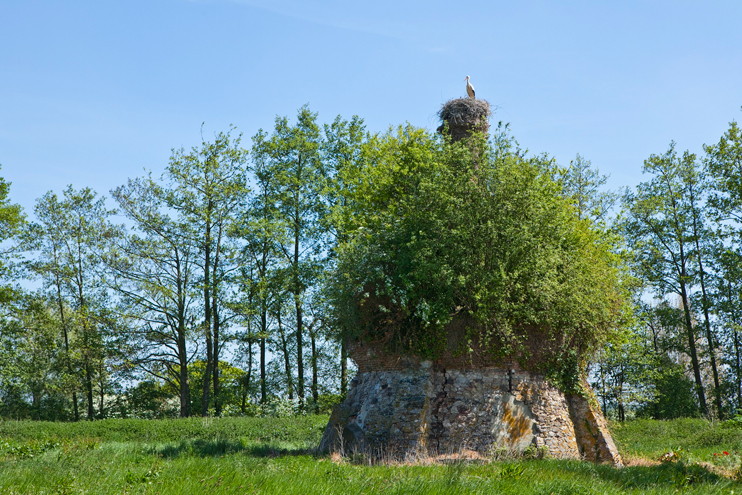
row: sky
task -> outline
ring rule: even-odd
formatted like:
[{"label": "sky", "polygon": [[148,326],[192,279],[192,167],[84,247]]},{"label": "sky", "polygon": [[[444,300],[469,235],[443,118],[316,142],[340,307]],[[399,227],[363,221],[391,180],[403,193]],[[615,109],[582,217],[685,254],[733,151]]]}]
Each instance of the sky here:
[{"label": "sky", "polygon": [[665,152],[673,139],[679,149],[702,153],[702,145],[717,142],[732,120],[741,120],[742,97],[742,1],[487,1],[453,2],[449,1],[181,0],[60,1],[0,0],[0,176],[11,183],[10,198],[31,214],[35,200],[51,189],[59,194],[69,184],[76,188],[88,186],[102,194],[148,171],[161,175],[173,148],[191,148],[207,138],[234,125],[243,134],[245,146],[260,128],[270,131],[276,116],[293,117],[305,103],[325,122],[357,115],[364,119],[369,131],[378,132],[406,122],[432,130],[439,125],[436,112],[447,99],[465,96],[464,76],[469,75],[478,95],[497,108],[492,120],[509,123],[516,139],[533,153],[546,152],[565,166],[579,153],[610,178],[612,189],[639,184],[643,159]]}]

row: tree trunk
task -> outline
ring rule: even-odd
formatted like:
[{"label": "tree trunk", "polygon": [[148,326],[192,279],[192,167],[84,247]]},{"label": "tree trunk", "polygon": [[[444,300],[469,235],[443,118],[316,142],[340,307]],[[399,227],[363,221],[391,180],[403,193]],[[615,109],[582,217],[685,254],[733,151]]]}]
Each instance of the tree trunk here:
[{"label": "tree trunk", "polygon": [[212,353],[212,347],[211,330],[209,325],[205,334],[206,340],[206,364],[203,377],[202,400],[201,415],[204,417],[208,416],[209,404],[210,400],[211,370],[213,360]]},{"label": "tree trunk", "polygon": [[[264,405],[267,401],[266,378],[266,343],[268,332],[268,296],[269,292],[264,286],[267,282],[267,274],[270,249],[270,245],[266,238],[266,233],[262,232],[264,237],[261,240],[261,248],[259,269],[259,286],[263,289],[258,292],[260,299],[260,330],[261,336],[259,344],[260,348],[260,403]],[[264,188],[261,219],[266,222],[270,222],[270,216],[266,209],[268,202]]]},{"label": "tree trunk", "polygon": [[40,405],[41,393],[36,386],[32,386],[32,419],[36,420],[40,420]]},{"label": "tree trunk", "polygon": [[[294,299],[296,315],[296,331],[297,353],[297,369],[298,375],[297,394],[300,404],[300,408],[304,408],[304,376],[303,353],[303,316],[301,300],[300,282],[298,274],[299,268],[299,251],[300,233],[298,227],[295,230],[294,247]],[[298,216],[295,221],[298,226]]]},{"label": "tree trunk", "polygon": [[216,241],[216,248],[214,254],[212,280],[212,301],[213,323],[213,337],[214,341],[213,356],[213,391],[215,415],[220,418],[222,407],[220,400],[220,386],[219,363],[219,357],[221,348],[220,335],[220,321],[218,307],[219,288],[218,269],[220,259],[222,236],[223,238],[223,219],[219,217],[218,229]]},{"label": "tree trunk", "polygon": [[303,354],[302,309],[299,295],[297,294],[295,298],[296,313],[297,319],[296,339],[297,345],[297,373],[298,371],[297,395],[300,402],[300,407],[304,408],[304,377]]},{"label": "tree trunk", "polygon": [[625,369],[621,365],[621,370],[617,378],[618,380],[617,400],[618,404],[618,418],[620,422],[625,422],[625,409],[623,401],[623,390]]},{"label": "tree trunk", "polygon": [[714,340],[711,328],[709,314],[709,305],[705,283],[705,274],[702,259],[702,252],[700,246],[700,235],[698,225],[698,220],[695,207],[695,197],[692,184],[689,184],[689,191],[693,221],[693,225],[694,235],[702,294],[702,303],[704,315],[706,335],[708,346],[710,360],[714,382],[714,392],[717,415],[720,419],[723,417],[721,390],[716,360]]},{"label": "tree trunk", "polygon": [[77,422],[80,420],[79,411],[78,399],[77,396],[76,391],[73,391],[72,396],[73,405],[74,421]]},{"label": "tree trunk", "polygon": [[738,337],[736,317],[732,297],[731,282],[728,281],[728,301],[730,309],[730,313],[732,324],[733,337],[735,352],[735,367],[737,399],[737,407],[742,409],[742,365],[740,357],[740,345]]},{"label": "tree trunk", "polygon": [[311,386],[312,396],[314,404],[314,411],[317,415],[319,413],[318,394],[318,361],[316,345],[316,337],[314,331],[310,331],[312,359],[311,357],[312,373],[312,382]]},{"label": "tree trunk", "polygon": [[86,345],[84,356],[85,381],[87,404],[87,419],[92,422],[95,418],[92,376],[92,372],[89,353],[89,349]]},{"label": "tree trunk", "polygon": [[186,360],[180,359],[180,369],[179,378],[180,392],[179,396],[180,402],[180,417],[191,417],[191,402],[189,378],[188,374],[187,363],[183,362]]},{"label": "tree trunk", "polygon": [[99,404],[98,417],[102,420],[105,416],[105,376],[104,361],[102,358],[99,362],[98,374],[100,389]]},{"label": "tree trunk", "polygon": [[180,368],[179,373],[179,383],[180,417],[191,417],[191,402],[189,376],[187,365],[187,353],[185,335],[185,323],[181,320],[178,331],[178,346],[179,364]]},{"label": "tree trunk", "polygon": [[[57,297],[58,307],[63,334],[65,350],[65,367],[67,368],[67,372],[72,376],[73,372],[70,355],[68,330],[65,316],[64,307],[61,291],[61,281],[57,272],[55,275],[56,281]],[[72,390],[72,397],[74,421],[79,421],[79,409],[76,391]],[[54,251],[55,263],[57,254],[55,247]]]},{"label": "tree trunk", "polygon": [[260,338],[260,378],[261,398],[260,400],[261,404],[265,404],[267,399],[266,380],[266,338]]},{"label": "tree trunk", "polygon": [[[657,338],[657,330],[654,325],[654,324],[651,320],[647,323],[652,332],[654,353],[654,358],[657,359],[659,355],[659,350]],[[659,403],[655,400],[653,405],[654,413],[653,419],[659,419]]]},{"label": "tree trunk", "polygon": [[713,335],[711,328],[708,307],[706,292],[704,283],[703,270],[699,255],[699,266],[701,266],[701,276],[700,280],[702,289],[703,306],[705,321],[706,334],[709,350],[710,362],[711,364],[715,390],[714,390],[716,410],[718,418],[723,419],[722,399],[721,395],[722,391],[720,385],[715,353],[715,347]]},{"label": "tree trunk", "polygon": [[78,255],[77,262],[78,266],[77,281],[78,301],[80,310],[83,310],[82,332],[83,336],[83,351],[85,380],[84,387],[85,385],[87,404],[87,419],[91,421],[95,420],[93,397],[92,373],[90,360],[91,344],[89,324],[86,305],[86,300],[83,289],[82,268],[82,259],[80,255],[81,249],[78,242]]},{"label": "tree trunk", "polygon": [[696,386],[696,390],[698,397],[700,411],[704,415],[708,413],[705,396],[700,371],[700,367],[697,355],[695,339],[690,312],[689,302],[688,301],[686,287],[684,280],[686,275],[683,270],[680,283],[681,289],[681,295],[685,319],[685,323],[688,337],[689,349]]},{"label": "tree trunk", "polygon": [[605,372],[605,368],[604,364],[601,364],[600,369],[601,382],[602,396],[602,404],[603,414],[607,419],[607,398],[606,393]]},{"label": "tree trunk", "polygon": [[213,391],[215,415],[220,418],[221,414],[221,404],[219,400],[220,385],[219,380],[219,363],[220,341],[219,331],[220,327],[219,313],[217,307],[216,295],[214,294],[213,303],[213,336],[214,340],[213,361]]},{"label": "tree trunk", "polygon": [[210,289],[211,239],[210,208],[207,213],[206,232],[204,243],[204,328],[206,343],[206,364],[203,379],[202,402],[201,415],[205,418],[208,414],[210,397],[209,396],[211,381],[211,372],[213,360],[212,335],[212,319]]},{"label": "tree trunk", "polygon": [[293,376],[290,364],[290,357],[287,340],[283,328],[281,320],[280,307],[277,316],[277,321],[279,329],[279,333],[280,341],[284,358],[285,371],[287,379],[288,393],[289,400],[293,400]]},{"label": "tree trunk", "polygon": [[250,385],[251,381],[252,367],[253,358],[252,351],[252,346],[253,342],[250,340],[248,343],[248,363],[246,375],[242,390],[241,405],[241,413],[244,415],[246,412],[246,404]]}]

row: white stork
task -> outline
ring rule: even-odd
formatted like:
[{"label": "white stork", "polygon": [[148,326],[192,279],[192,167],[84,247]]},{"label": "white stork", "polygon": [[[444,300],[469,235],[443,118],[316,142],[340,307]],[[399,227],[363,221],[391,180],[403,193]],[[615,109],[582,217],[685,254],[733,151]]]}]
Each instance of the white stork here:
[{"label": "white stork", "polygon": [[466,89],[467,93],[470,98],[475,99],[475,91],[473,87],[469,81],[470,77],[468,74],[465,79],[467,83],[466,85]]}]

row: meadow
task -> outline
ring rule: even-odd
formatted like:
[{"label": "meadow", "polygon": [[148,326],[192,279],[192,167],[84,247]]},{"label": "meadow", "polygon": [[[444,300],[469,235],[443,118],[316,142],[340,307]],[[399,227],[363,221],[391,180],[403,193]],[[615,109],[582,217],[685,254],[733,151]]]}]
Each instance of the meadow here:
[{"label": "meadow", "polygon": [[719,494],[742,493],[742,484],[735,481],[742,458],[742,426],[734,421],[712,423],[698,418],[669,421],[641,420],[612,425],[614,437],[628,465],[622,469],[576,461],[523,459],[371,464],[368,459],[315,456],[314,450],[328,419],[324,415],[289,418],[236,418],[168,420],[110,420],[74,423],[0,421],[0,494],[118,494],[122,493],[299,494],[525,494],[548,495],[595,494]]}]

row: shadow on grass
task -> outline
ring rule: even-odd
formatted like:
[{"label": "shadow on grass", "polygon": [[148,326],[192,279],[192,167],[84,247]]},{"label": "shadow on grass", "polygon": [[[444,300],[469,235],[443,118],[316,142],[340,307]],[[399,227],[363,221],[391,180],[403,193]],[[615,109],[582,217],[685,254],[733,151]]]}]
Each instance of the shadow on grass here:
[{"label": "shadow on grass", "polygon": [[286,456],[310,455],[314,453],[314,449],[309,447],[281,446],[280,444],[245,442],[238,440],[221,439],[209,440],[197,439],[193,440],[184,440],[175,445],[170,445],[157,449],[156,453],[161,457],[171,459],[183,456],[208,457],[218,457],[226,455],[241,454],[253,457],[272,458]]}]

